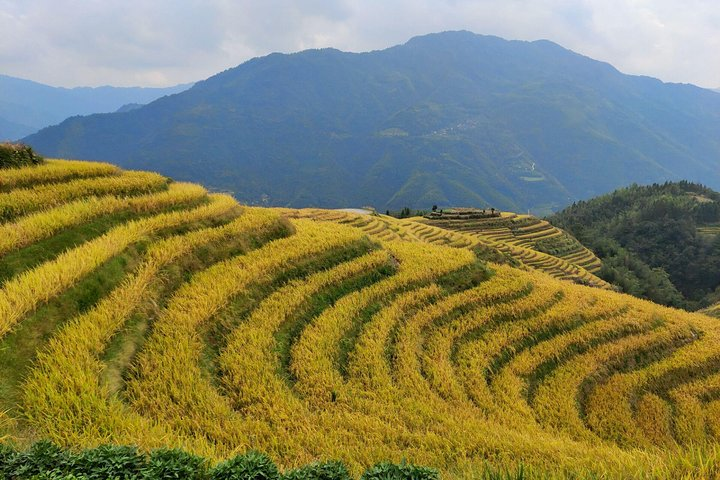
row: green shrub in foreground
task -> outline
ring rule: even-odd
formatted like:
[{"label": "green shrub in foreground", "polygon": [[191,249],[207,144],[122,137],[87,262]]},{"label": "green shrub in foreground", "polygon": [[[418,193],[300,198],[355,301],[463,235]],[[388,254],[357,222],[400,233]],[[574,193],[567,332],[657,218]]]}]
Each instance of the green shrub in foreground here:
[{"label": "green shrub in foreground", "polygon": [[148,464],[143,471],[143,478],[152,479],[176,479],[199,480],[206,480],[210,478],[208,472],[208,462],[203,458],[181,450],[175,449],[161,449],[152,452],[149,459]]},{"label": "green shrub in foreground", "polygon": [[330,461],[326,462],[318,462],[310,464],[288,472],[283,475],[283,480],[351,480],[352,477],[343,463],[339,461]]},{"label": "green shrub in foreground", "polygon": [[[339,461],[316,462],[281,474],[275,464],[267,455],[254,451],[221,462],[211,469],[206,459],[178,449],[158,449],[147,455],[138,451],[137,447],[106,445],[76,453],[59,447],[48,441],[40,441],[23,453],[0,443],[0,479],[5,480],[168,480],[172,479],[195,480],[352,480],[351,476],[343,463]],[[361,480],[438,480],[440,475],[434,469],[412,465],[404,462],[398,465],[384,462],[367,469]]]},{"label": "green shrub in foreground", "polygon": [[369,469],[362,475],[361,480],[439,480],[439,472],[431,468],[408,464],[403,461],[400,465],[387,462],[382,462],[377,464]]},{"label": "green shrub in foreground", "polygon": [[276,466],[270,458],[264,454],[255,451],[251,451],[243,455],[239,455],[229,460],[219,463],[211,472],[211,478],[214,480],[276,480],[280,478],[279,472]]},{"label": "green shrub in foreground", "polygon": [[72,455],[50,442],[42,441],[34,444],[27,452],[20,452],[7,457],[7,463],[0,466],[0,471],[9,479],[22,479],[31,478],[42,475],[49,475],[51,479],[62,474],[72,464]]},{"label": "green shrub in foreground", "polygon": [[6,479],[10,477],[11,470],[15,462],[15,459],[18,454],[8,445],[0,444],[0,478]]},{"label": "green shrub in foreground", "polygon": [[91,480],[122,479],[127,480],[139,478],[146,464],[144,456],[139,453],[135,447],[126,446],[104,445],[96,448],[85,450],[77,456],[71,467],[66,470],[84,479]]}]

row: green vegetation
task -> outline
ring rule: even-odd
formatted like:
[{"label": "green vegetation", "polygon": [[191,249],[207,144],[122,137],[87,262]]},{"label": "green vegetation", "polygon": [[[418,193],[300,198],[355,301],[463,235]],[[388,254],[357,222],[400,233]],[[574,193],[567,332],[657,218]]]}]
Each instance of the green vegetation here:
[{"label": "green vegetation", "polygon": [[401,219],[412,217],[421,216],[425,215],[429,212],[426,210],[412,210],[408,207],[404,207],[397,211],[386,210],[386,215]]},{"label": "green vegetation", "polygon": [[395,464],[388,462],[382,462],[372,467],[363,474],[360,480],[410,479],[417,480],[439,480],[439,475],[436,470],[404,463],[399,464]]},{"label": "green vegetation", "polygon": [[578,202],[547,219],[554,224],[569,231],[601,258],[603,266],[598,275],[605,280],[617,286],[624,292],[662,304],[694,310],[718,301],[716,290],[720,284],[720,238],[712,227],[720,223],[720,194],[699,184],[683,181],[674,183],[655,184],[647,186],[634,185],[588,201]]},{"label": "green vegetation", "polygon": [[[281,473],[271,459],[259,452],[250,451],[214,465],[207,459],[179,449],[159,449],[146,454],[131,446],[105,445],[76,452],[63,449],[47,441],[35,443],[26,451],[17,450],[7,445],[0,444],[0,476],[5,480],[109,480],[113,479],[132,480],[166,480],[171,479],[194,480],[353,480],[345,464],[337,460],[313,463]],[[439,480],[438,470],[405,463],[396,464],[384,462],[369,468],[362,476],[361,480]]]},{"label": "green vegetation", "polygon": [[17,168],[25,166],[38,165],[43,162],[43,158],[39,155],[35,153],[31,147],[26,145],[13,143],[0,143],[0,169],[7,168]]}]

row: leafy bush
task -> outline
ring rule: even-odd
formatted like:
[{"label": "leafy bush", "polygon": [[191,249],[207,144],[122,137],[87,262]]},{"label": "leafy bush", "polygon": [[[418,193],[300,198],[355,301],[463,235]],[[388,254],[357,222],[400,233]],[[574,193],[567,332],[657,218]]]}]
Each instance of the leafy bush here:
[{"label": "leafy bush", "polygon": [[211,478],[214,480],[272,480],[279,479],[280,475],[276,466],[269,457],[264,454],[255,451],[251,451],[243,455],[239,455],[227,461],[218,464],[211,472]]},{"label": "leafy bush", "polygon": [[362,475],[361,480],[437,480],[440,478],[437,470],[430,468],[408,464],[403,461],[400,465],[387,462],[381,462],[370,468]]},{"label": "leafy bush", "polygon": [[16,458],[18,454],[8,445],[0,444],[0,478],[10,478],[10,476],[12,469],[15,464]]},{"label": "leafy bush", "polygon": [[[56,473],[45,473],[32,477],[32,480],[87,480],[87,477],[83,476],[79,476],[72,474],[68,474],[60,473],[54,472]],[[107,480],[115,480],[114,478],[110,478]]]},{"label": "leafy bush", "polygon": [[3,478],[12,479],[23,479],[30,478],[41,475],[57,476],[63,473],[71,463],[71,455],[52,443],[47,441],[42,441],[33,445],[27,452],[12,454],[7,454],[0,458],[0,471],[4,474]]},{"label": "leafy bush", "polygon": [[[63,449],[46,440],[34,444],[27,452],[18,452],[8,445],[0,444],[0,480],[168,480],[172,479],[193,480],[349,480],[353,478],[342,461],[316,462],[290,471],[281,476],[277,467],[267,455],[252,451],[220,463],[211,469],[206,459],[178,449],[165,449],[155,450],[148,456],[138,452],[137,447],[108,445],[85,450],[77,454]],[[439,480],[438,470],[405,463],[397,464],[383,462],[372,467],[363,474],[361,480]]]},{"label": "leafy bush", "polygon": [[122,479],[127,480],[139,478],[142,471],[145,466],[145,457],[139,453],[135,447],[125,446],[106,445],[83,451],[76,459],[69,471],[88,480]]},{"label": "leafy bush", "polygon": [[282,476],[283,480],[350,480],[352,477],[343,463],[339,461],[329,461],[327,462],[316,462],[291,471]]},{"label": "leafy bush", "polygon": [[147,466],[144,471],[144,478],[148,479],[173,479],[204,480],[209,478],[207,465],[207,461],[203,458],[181,450],[175,449],[161,449],[152,452]]},{"label": "leafy bush", "polygon": [[31,147],[23,144],[5,143],[0,143],[0,169],[5,168],[14,168],[39,164],[43,162],[43,158],[39,155],[35,153]]}]

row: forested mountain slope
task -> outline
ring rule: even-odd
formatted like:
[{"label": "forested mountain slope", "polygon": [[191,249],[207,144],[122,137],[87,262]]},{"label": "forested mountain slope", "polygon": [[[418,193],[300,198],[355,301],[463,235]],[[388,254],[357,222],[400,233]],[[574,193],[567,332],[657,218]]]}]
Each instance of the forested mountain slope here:
[{"label": "forested mountain slope", "polygon": [[337,207],[372,205],[380,209],[427,208],[431,205],[492,206],[507,211],[547,214],[579,199],[595,196],[634,182],[649,183],[671,179],[701,180],[720,189],[720,173],[715,166],[720,155],[720,95],[691,85],[665,84],[652,78],[623,75],[610,65],[573,53],[549,41],[521,42],[461,32],[447,32],[412,38],[408,43],[383,50],[357,54],[328,49],[259,57],[198,83],[187,91],[129,112],[70,119],[25,139],[42,153],[53,156],[111,161],[124,167],[153,169],[181,180],[199,181],[215,189],[233,192],[240,200],[257,204],[299,207]]},{"label": "forested mountain slope", "polygon": [[569,231],[602,259],[603,267],[597,274],[604,279],[621,287],[623,291],[669,305],[694,309],[703,307],[718,300],[717,288],[720,282],[720,194],[699,184],[683,181],[645,186],[634,185],[591,200],[579,202],[548,218],[552,223]]}]

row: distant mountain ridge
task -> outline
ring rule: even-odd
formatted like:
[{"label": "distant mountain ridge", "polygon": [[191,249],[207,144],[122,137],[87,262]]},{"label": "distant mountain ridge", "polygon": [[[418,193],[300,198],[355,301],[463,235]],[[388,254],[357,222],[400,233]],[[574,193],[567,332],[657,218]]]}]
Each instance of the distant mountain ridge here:
[{"label": "distant mountain ridge", "polygon": [[134,103],[129,103],[123,105],[114,112],[118,113],[131,111],[142,107],[143,105],[144,104]]},{"label": "distant mountain ridge", "polygon": [[164,88],[124,87],[81,87],[71,88],[53,87],[36,82],[4,75],[0,75],[0,140],[15,140],[33,133],[43,128],[60,122],[71,116],[113,112],[124,105],[132,103],[146,104],[163,96],[178,93],[189,88],[192,84],[187,84]]},{"label": "distant mountain ridge", "polygon": [[356,54],[327,49],[259,57],[196,84],[193,88],[129,112],[69,119],[25,139],[44,155],[112,161],[124,167],[154,169],[181,180],[193,180],[221,190],[232,191],[241,201],[274,205],[334,207],[373,205],[379,209],[426,208],[431,205],[471,205],[542,214],[633,182],[644,183],[685,178],[720,188],[720,137],[720,95],[691,85],[665,84],[656,79],[624,75],[610,65],[579,55],[548,41],[510,41],[463,31],[426,35],[385,50]]}]

